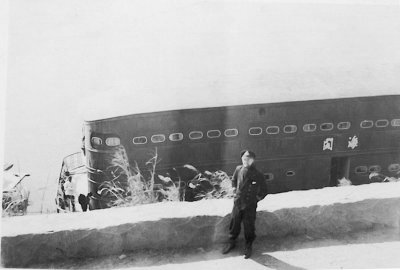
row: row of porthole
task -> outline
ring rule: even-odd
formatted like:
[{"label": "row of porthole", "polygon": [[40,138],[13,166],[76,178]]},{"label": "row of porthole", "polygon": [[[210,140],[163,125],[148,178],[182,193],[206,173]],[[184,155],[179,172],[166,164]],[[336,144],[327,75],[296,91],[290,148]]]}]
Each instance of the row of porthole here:
[{"label": "row of porthole", "polygon": [[[151,136],[151,141],[154,143],[159,143],[163,142],[167,139],[164,134],[156,134]],[[120,139],[116,137],[111,137],[106,139],[106,146],[118,146],[120,143]],[[203,131],[193,131],[189,133],[189,138],[192,140],[197,140],[203,138]],[[227,129],[223,132],[225,137],[234,137],[238,135],[238,131],[235,127],[231,129]],[[222,134],[220,130],[211,130],[207,131],[207,138],[219,138]],[[261,127],[251,127],[248,132],[250,135],[254,136],[261,135],[263,130]],[[183,140],[183,133],[173,133],[168,136],[170,141],[179,141]],[[285,125],[283,129],[283,133],[294,133],[298,130],[296,125]],[[133,144],[147,144],[147,137],[143,136],[133,137]],[[314,132],[317,128],[317,124],[306,124],[302,126],[304,132]],[[334,127],[334,123],[323,123],[319,126],[321,131],[331,131]],[[379,128],[386,127],[389,125],[389,121],[385,119],[381,119],[375,121],[375,126]],[[266,128],[266,134],[278,134],[280,130],[279,126],[270,126]],[[374,124],[373,120],[363,120],[360,124],[360,128],[371,128]],[[351,122],[339,122],[336,127],[340,130],[345,130],[351,127]],[[101,138],[97,137],[92,137],[92,143],[96,145],[102,145],[103,143]],[[400,126],[400,119],[393,119],[390,124],[395,127]]]},{"label": "row of porthole", "polygon": [[[310,124],[312,123],[303,125],[303,131],[306,132],[312,132],[316,131],[318,125],[314,124]],[[283,129],[284,134],[285,133],[294,133],[298,130],[296,125],[285,125]],[[280,130],[279,126],[270,126],[266,128],[266,133],[269,134],[277,134],[281,131]],[[249,130],[249,135],[261,135],[263,129],[260,127],[251,127]],[[320,124],[320,130],[323,131],[329,131],[333,129],[334,125],[333,123],[324,123]],[[340,122],[337,126],[339,130],[349,129],[351,124],[349,123],[351,122]]]},{"label": "row of porthole", "polygon": [[[151,136],[151,142],[156,143],[160,143],[165,141],[167,137],[163,134],[156,134]],[[189,137],[191,140],[195,140],[202,139],[204,135],[202,131],[192,131],[189,133]],[[224,136],[227,137],[233,137],[237,136],[239,132],[236,128],[231,128],[233,129],[226,129],[224,132]],[[222,134],[223,133],[219,130],[211,130],[207,131],[207,137],[210,138],[219,138]],[[183,140],[183,133],[173,133],[168,136],[169,141],[179,141]],[[146,144],[147,142],[147,137],[145,136],[140,136],[138,137],[134,137],[133,139],[133,143],[136,144]]]},{"label": "row of porthole", "polygon": [[[303,125],[303,132],[313,132],[317,130],[317,124],[310,123]],[[385,119],[375,120],[375,126],[379,128],[387,127],[389,124],[389,120]],[[334,123],[321,123],[319,127],[321,131],[331,131],[334,127]],[[286,125],[283,129],[283,133],[294,133],[298,130],[296,125]],[[251,127],[249,130],[249,135],[261,135],[263,130],[261,127]],[[270,126],[266,128],[266,134],[278,134],[280,130],[278,126]],[[372,120],[363,120],[360,124],[360,128],[369,128],[373,127],[374,123]],[[351,122],[339,122],[337,125],[337,129],[341,130],[345,130],[351,127]],[[390,124],[394,127],[400,126],[400,119],[393,119]]]},{"label": "row of porthole", "polygon": [[[154,143],[159,143],[163,142],[167,139],[164,134],[157,134],[151,136],[151,141]],[[189,137],[191,140],[195,140],[203,138],[203,131],[193,131],[189,133]],[[206,132],[208,138],[217,138],[221,136],[221,130],[210,130]],[[183,133],[173,133],[169,135],[169,141],[178,141],[183,140]],[[133,137],[133,144],[147,144],[147,137],[145,136]],[[283,129],[284,133],[294,133],[298,130],[296,125],[285,125]],[[266,128],[266,134],[278,134],[280,130],[278,126],[270,126]],[[251,127],[249,130],[249,135],[261,135],[262,131],[262,127]],[[227,137],[234,137],[238,135],[238,129],[228,129],[223,133]],[[315,131],[317,125],[313,124],[307,124],[302,127],[305,132],[310,132]],[[321,130],[327,131],[333,129],[333,123],[322,123],[320,126]],[[348,129],[350,126],[350,122],[342,122],[338,124],[338,129]]]},{"label": "row of porthole", "polygon": [[[151,141],[154,143],[159,143],[163,142],[167,139],[164,134],[157,134],[151,136]],[[203,131],[193,131],[189,133],[189,137],[191,140],[195,140],[203,138]],[[221,130],[210,130],[206,132],[208,138],[217,138],[221,136]],[[183,140],[183,133],[173,133],[169,135],[169,141],[179,141]],[[133,144],[147,144],[147,137],[145,136],[133,137]],[[297,130],[297,125],[285,125],[283,129],[284,133],[295,133]],[[266,134],[278,134],[280,130],[279,126],[270,126],[266,128]],[[251,127],[249,130],[249,135],[262,135],[262,127]],[[228,129],[223,132],[226,137],[234,137],[238,135],[238,129]],[[324,131],[328,131],[333,129],[333,123],[322,123],[319,128]],[[311,132],[316,130],[316,124],[307,124],[302,127],[305,132]],[[346,129],[350,128],[350,122],[342,122],[338,124],[338,129]]]},{"label": "row of porthole", "polygon": [[[375,127],[382,128],[387,127],[389,124],[389,120],[385,119],[375,120]],[[363,120],[362,122],[361,120],[360,127],[363,128],[372,128],[374,125],[374,121],[370,120]],[[393,127],[399,127],[400,125],[400,119],[394,119],[390,122]]]},{"label": "row of porthole", "polygon": [[[108,146],[112,147],[120,145],[120,138],[116,137],[108,137],[110,138],[106,138],[105,144]],[[103,144],[103,140],[101,138],[97,137],[93,137],[92,136],[91,141],[94,145],[101,145]]]},{"label": "row of porthole", "polygon": [[[381,166],[379,165],[366,166],[362,165],[363,166],[357,166],[355,169],[355,173],[358,174],[362,174],[375,172],[379,173],[381,170]],[[391,164],[388,166],[388,170],[391,172],[396,172],[400,170],[400,164],[396,163],[392,164]]]}]

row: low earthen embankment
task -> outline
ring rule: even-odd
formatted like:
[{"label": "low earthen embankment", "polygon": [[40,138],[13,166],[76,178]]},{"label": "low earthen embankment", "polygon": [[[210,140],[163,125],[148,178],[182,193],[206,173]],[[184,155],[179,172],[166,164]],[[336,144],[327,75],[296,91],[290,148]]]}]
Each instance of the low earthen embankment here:
[{"label": "low earthen embankment", "polygon": [[[219,200],[207,200],[195,202],[178,202],[162,203],[132,207],[108,209],[77,213],[38,215],[3,218],[1,246],[2,265],[6,267],[25,267],[31,264],[75,257],[96,257],[143,249],[179,248],[219,244],[226,240],[232,202],[231,198]],[[391,229],[400,227],[400,183],[378,183],[360,186],[335,187],[305,191],[296,191],[268,196],[258,204],[256,231],[258,237],[280,238],[290,235],[305,235],[315,238],[326,237],[369,229],[390,227]]]}]

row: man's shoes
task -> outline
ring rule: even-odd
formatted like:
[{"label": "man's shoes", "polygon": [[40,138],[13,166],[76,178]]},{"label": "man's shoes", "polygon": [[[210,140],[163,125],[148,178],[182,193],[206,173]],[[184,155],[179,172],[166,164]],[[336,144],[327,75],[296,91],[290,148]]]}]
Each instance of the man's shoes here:
[{"label": "man's shoes", "polygon": [[235,248],[236,245],[235,242],[231,241],[228,245],[225,246],[222,252],[222,254],[226,254],[228,253]]},{"label": "man's shoes", "polygon": [[252,243],[248,243],[250,244],[246,244],[245,251],[245,257],[243,258],[247,259],[251,257],[252,253]]}]

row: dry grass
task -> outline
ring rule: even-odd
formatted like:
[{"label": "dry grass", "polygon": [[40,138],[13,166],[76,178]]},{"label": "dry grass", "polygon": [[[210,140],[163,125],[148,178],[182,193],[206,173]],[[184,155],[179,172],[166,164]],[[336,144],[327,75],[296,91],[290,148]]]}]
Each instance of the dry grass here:
[{"label": "dry grass", "polygon": [[163,181],[163,182],[167,185],[159,189],[159,191],[163,196],[165,201],[180,201],[181,196],[180,195],[180,190],[181,182],[180,180],[177,185],[175,182],[174,183],[170,177],[165,177],[161,175],[158,175],[159,179]]},{"label": "dry grass", "polygon": [[[146,177],[142,174],[137,164],[130,166],[126,152],[123,147],[118,147],[110,160],[111,166],[108,168],[110,180],[104,181],[100,186],[100,195],[107,200],[109,207],[134,206],[133,205],[153,203],[163,201],[178,201],[185,200],[185,193],[187,188],[191,188],[196,193],[195,200],[221,198],[232,195],[231,180],[229,176],[223,171],[209,172],[199,173],[197,169],[187,163],[183,168],[198,172],[194,178],[183,182],[179,176],[179,181],[174,182],[169,176],[164,176],[156,173],[157,165],[160,160],[156,148],[151,157],[146,163],[149,172]],[[161,180],[162,184],[155,184],[156,177]]]},{"label": "dry grass", "polygon": [[348,186],[352,185],[352,182],[348,179],[347,179],[344,177],[340,179],[338,179],[338,186]]},{"label": "dry grass", "polygon": [[196,196],[197,199],[217,199],[227,197],[233,197],[233,192],[231,180],[227,173],[220,170],[212,173],[208,171],[204,172],[204,174],[200,174],[196,182],[195,189],[199,189],[200,191]]},{"label": "dry grass", "polygon": [[12,191],[8,192],[3,192],[2,203],[2,215],[3,217],[8,216],[25,215],[29,204],[29,195],[30,195],[29,191],[25,191],[22,187],[18,188],[17,188]]},{"label": "dry grass", "polygon": [[116,150],[110,161],[112,165],[106,170],[110,172],[111,179],[103,182],[100,186],[100,190],[99,191],[103,198],[105,197],[108,202],[108,207],[123,206],[129,206],[141,204],[153,203],[157,201],[157,197],[154,193],[154,178],[156,165],[158,161],[158,156],[156,151],[152,158],[145,165],[150,165],[151,169],[150,174],[150,179],[146,180],[143,176],[137,164],[132,168],[129,163],[125,149],[119,146]]}]

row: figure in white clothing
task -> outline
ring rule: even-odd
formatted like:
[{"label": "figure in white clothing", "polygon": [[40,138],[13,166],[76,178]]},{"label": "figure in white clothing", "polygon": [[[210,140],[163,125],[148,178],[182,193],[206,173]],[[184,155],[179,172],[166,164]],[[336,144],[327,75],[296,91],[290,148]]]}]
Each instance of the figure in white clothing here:
[{"label": "figure in white clothing", "polygon": [[72,211],[75,212],[75,188],[73,183],[72,182],[72,178],[73,177],[69,176],[68,177],[64,184],[65,196],[68,207],[70,208],[72,204]]}]

